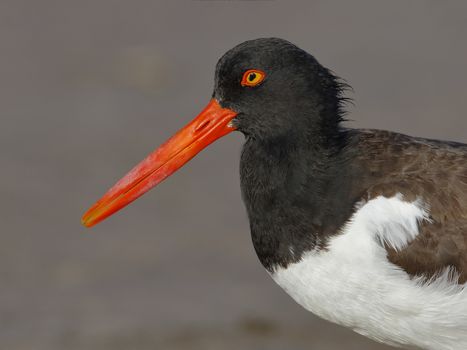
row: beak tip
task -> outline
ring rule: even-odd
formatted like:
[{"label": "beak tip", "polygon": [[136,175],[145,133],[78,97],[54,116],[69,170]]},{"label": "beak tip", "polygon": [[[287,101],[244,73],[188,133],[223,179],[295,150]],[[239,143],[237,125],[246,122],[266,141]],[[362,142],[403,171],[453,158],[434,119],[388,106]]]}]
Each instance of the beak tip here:
[{"label": "beak tip", "polygon": [[81,224],[87,228],[89,228],[93,226],[94,224],[86,214],[81,218]]}]

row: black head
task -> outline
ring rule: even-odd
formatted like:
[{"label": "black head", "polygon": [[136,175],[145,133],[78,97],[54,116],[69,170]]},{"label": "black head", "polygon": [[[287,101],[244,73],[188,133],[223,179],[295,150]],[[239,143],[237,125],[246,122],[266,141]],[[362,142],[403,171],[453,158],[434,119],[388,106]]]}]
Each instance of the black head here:
[{"label": "black head", "polygon": [[[335,145],[341,147],[345,142],[329,142],[333,140],[343,140],[339,129],[342,86],[335,77],[309,54],[285,40],[270,38],[244,42],[226,53],[220,60],[217,66],[213,98],[198,116],[147,157],[105,194],[83,217],[83,225],[93,226],[127,205],[169,176],[213,141],[235,130],[243,132],[247,137],[242,153],[240,169],[246,202],[252,197],[258,199],[258,192],[269,193],[263,204],[267,206],[285,198],[290,201],[291,194],[301,194],[310,176],[310,169],[328,169],[328,155],[337,154]],[[244,76],[248,70],[255,70],[255,74]],[[294,202],[304,202],[299,195]],[[250,195],[247,189],[254,189]],[[315,183],[318,177],[313,176]]]},{"label": "black head", "polygon": [[[224,107],[232,109],[239,113],[233,122],[239,131],[254,139],[270,139],[291,136],[295,139],[300,136],[311,136],[328,135],[337,131],[339,123],[342,119],[341,107],[343,98],[341,96],[344,85],[327,69],[320,65],[314,57],[286,40],[275,38],[263,38],[244,42],[230,50],[219,60],[216,68],[215,85],[213,97]],[[245,86],[241,84],[245,72],[252,69],[264,72],[264,79],[257,86]]]}]

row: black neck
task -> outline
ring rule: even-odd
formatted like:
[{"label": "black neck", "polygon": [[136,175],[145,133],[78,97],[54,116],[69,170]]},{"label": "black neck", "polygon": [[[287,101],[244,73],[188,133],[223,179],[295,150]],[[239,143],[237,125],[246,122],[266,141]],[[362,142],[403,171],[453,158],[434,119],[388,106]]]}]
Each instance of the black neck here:
[{"label": "black neck", "polygon": [[278,266],[286,267],[289,263],[298,261],[305,252],[315,249],[321,249],[329,236],[335,234],[350,215],[356,196],[351,193],[352,173],[352,155],[346,146],[349,141],[348,132],[336,129],[333,136],[307,138],[305,131],[302,138],[296,135],[267,141],[247,138],[242,152],[240,168],[242,194],[248,213],[253,243],[261,263],[271,272]]}]

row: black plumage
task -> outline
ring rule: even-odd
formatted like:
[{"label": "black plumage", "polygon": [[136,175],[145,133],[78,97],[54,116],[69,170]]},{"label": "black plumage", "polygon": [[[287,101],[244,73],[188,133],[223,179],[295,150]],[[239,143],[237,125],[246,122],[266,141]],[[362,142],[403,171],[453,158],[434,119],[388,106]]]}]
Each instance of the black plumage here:
[{"label": "black plumage", "polygon": [[[239,112],[233,123],[247,138],[241,154],[240,170],[242,194],[248,213],[254,247],[263,265],[269,270],[300,260],[304,252],[314,249],[325,249],[328,238],[337,234],[351,217],[357,204],[380,195],[393,196],[400,192],[407,200],[422,199],[429,207],[432,221],[422,224],[420,235],[402,251],[396,251],[387,247],[389,259],[413,275],[425,275],[429,277],[446,267],[454,267],[460,276],[460,282],[467,281],[467,144],[428,140],[385,131],[349,129],[343,127],[346,84],[325,68],[311,55],[285,40],[272,38],[247,41],[232,49],[221,58],[216,69],[214,96],[222,106]],[[238,84],[244,71],[252,68],[264,70],[267,75],[263,83],[256,87],[245,88]]]}]

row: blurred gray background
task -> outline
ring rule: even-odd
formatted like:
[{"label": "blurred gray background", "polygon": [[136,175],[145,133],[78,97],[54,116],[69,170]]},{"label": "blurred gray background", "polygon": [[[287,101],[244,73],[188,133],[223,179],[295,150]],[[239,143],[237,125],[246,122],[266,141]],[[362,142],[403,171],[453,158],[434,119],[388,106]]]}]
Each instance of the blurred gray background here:
[{"label": "blurred gray background", "polygon": [[225,51],[244,40],[267,36],[283,37],[306,49],[353,86],[355,106],[349,106],[350,126],[391,129],[414,135],[467,142],[467,66],[467,1],[138,1],[105,1],[0,0],[0,141],[1,151],[0,194],[1,239],[0,252],[0,348],[9,350],[232,349],[278,350],[389,349],[342,328],[322,321],[297,306],[269,277],[258,262],[251,245],[248,225],[239,190],[238,165],[243,136],[235,132],[204,151],[194,161],[128,208],[89,231],[80,226],[80,215],[131,167],[199,112],[211,96],[215,62]]}]

